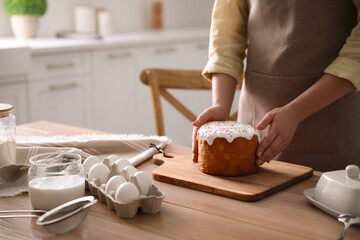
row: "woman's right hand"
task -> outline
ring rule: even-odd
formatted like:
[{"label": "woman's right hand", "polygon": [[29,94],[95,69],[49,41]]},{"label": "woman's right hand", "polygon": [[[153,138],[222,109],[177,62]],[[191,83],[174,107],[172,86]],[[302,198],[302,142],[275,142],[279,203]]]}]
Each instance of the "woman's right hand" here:
[{"label": "woman's right hand", "polygon": [[194,163],[198,163],[198,146],[197,133],[200,127],[204,124],[211,121],[218,121],[229,120],[230,118],[228,111],[223,108],[224,107],[218,106],[211,106],[202,112],[192,124],[194,126],[193,130],[192,149],[192,159]]},{"label": "woman's right hand", "polygon": [[201,126],[207,122],[212,121],[216,121],[229,120],[231,107],[235,92],[237,82],[234,78],[229,75],[220,73],[212,73],[212,106],[206,109],[198,116],[196,120],[192,123],[194,127],[193,130],[192,153],[192,159],[195,164],[198,160],[198,149],[197,134],[198,130]]}]

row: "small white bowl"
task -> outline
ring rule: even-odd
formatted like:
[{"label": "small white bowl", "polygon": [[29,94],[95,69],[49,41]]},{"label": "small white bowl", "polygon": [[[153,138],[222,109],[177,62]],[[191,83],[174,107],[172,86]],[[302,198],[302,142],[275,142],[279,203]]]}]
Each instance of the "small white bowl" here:
[{"label": "small white bowl", "polygon": [[317,184],[315,190],[315,199],[321,203],[341,213],[348,214],[356,216],[360,216],[360,184],[359,167],[355,165],[348,165],[345,170],[340,170],[336,171],[326,172],[321,175],[320,179]]}]

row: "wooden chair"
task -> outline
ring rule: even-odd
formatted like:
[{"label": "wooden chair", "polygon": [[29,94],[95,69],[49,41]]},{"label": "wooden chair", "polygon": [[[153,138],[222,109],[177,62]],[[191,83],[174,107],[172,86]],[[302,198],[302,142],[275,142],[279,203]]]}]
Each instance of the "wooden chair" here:
[{"label": "wooden chair", "polygon": [[[169,89],[187,89],[198,90],[202,89],[211,90],[211,82],[207,80],[202,76],[201,71],[195,70],[178,70],[166,69],[148,68],[141,71],[140,78],[142,82],[150,87],[150,92],[152,100],[156,131],[157,135],[161,136],[165,135],[164,121],[162,108],[160,99],[160,95],[165,99],[191,122],[196,120],[197,116],[193,113],[177,99],[166,90]],[[232,120],[237,120],[237,111],[230,116]]]}]

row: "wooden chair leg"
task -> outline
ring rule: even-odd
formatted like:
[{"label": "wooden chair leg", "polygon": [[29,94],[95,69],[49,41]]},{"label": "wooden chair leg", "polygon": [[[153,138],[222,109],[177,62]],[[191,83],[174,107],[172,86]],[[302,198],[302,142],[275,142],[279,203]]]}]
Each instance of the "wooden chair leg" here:
[{"label": "wooden chair leg", "polygon": [[152,103],[153,107],[154,117],[156,128],[156,134],[159,136],[163,136],[165,135],[164,122],[161,104],[159,86],[156,80],[151,75],[153,74],[149,73],[148,78],[149,76],[149,81],[150,91],[152,99]]}]

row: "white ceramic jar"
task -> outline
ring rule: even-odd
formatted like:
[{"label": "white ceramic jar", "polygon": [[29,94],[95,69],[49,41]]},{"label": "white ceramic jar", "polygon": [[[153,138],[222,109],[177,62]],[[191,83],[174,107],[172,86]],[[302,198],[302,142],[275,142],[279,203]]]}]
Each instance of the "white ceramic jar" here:
[{"label": "white ceramic jar", "polygon": [[328,207],[340,213],[353,215],[356,216],[360,216],[360,184],[359,167],[355,165],[348,165],[345,170],[341,170],[328,172],[323,173],[315,188],[315,199],[319,202]]},{"label": "white ceramic jar", "polygon": [[115,23],[114,16],[111,12],[102,10],[103,11],[98,11],[97,18],[98,33],[102,36],[109,36],[114,34],[115,30]]},{"label": "white ceramic jar", "polygon": [[75,32],[82,33],[95,33],[96,31],[96,11],[95,7],[87,5],[80,5],[75,7],[74,13],[75,25]]}]

